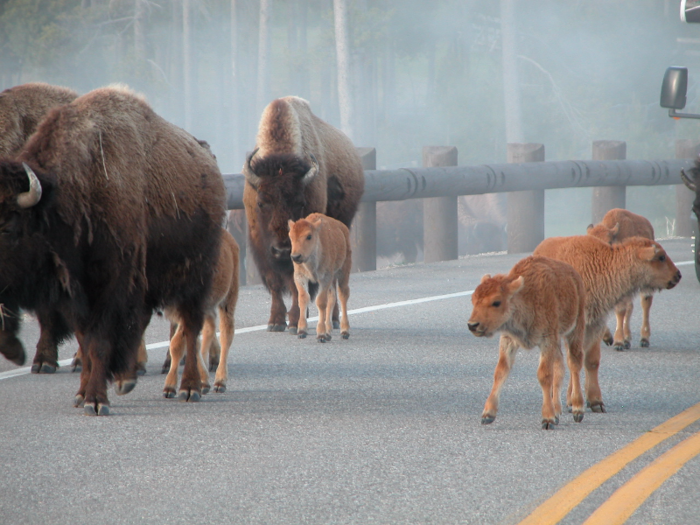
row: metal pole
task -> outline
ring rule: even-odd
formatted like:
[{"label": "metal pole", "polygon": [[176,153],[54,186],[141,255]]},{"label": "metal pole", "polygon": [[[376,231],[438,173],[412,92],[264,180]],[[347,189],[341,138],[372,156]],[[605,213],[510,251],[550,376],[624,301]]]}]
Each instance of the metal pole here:
[{"label": "metal pole", "polygon": [[[425,263],[458,259],[458,233],[457,194],[448,196],[423,199],[423,217],[424,259]],[[429,146],[423,148],[423,167],[434,167],[457,166],[458,151],[456,147],[450,146]]]},{"label": "metal pole", "polygon": [[[592,195],[592,223],[596,224],[600,222],[605,214],[610,210],[616,208],[625,208],[626,204],[626,186],[607,186],[605,187],[594,187]],[[624,160],[626,157],[626,142],[622,141],[602,141],[593,141],[592,152],[592,160]]]},{"label": "metal pole", "polygon": [[[508,253],[518,253],[531,252],[544,238],[544,190],[532,190],[512,192],[508,193],[507,216]],[[509,163],[520,163],[543,162],[545,158],[544,145],[535,143],[508,143],[507,148],[507,159]]]}]

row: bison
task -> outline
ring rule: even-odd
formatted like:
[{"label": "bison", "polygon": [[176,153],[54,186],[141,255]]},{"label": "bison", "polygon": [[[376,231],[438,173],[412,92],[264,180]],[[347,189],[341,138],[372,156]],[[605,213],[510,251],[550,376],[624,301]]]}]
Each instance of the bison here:
[{"label": "bison", "polygon": [[681,177],[685,185],[696,194],[696,196],[693,203],[692,210],[698,221],[698,229],[696,230],[695,241],[695,267],[696,277],[700,282],[700,190],[698,184],[698,173],[700,173],[700,158],[695,160],[694,167],[692,168],[686,174],[685,170],[681,170]]},{"label": "bison", "polygon": [[[314,115],[307,101],[297,97],[286,97],[272,101],[264,110],[261,118],[254,151],[248,157],[243,168],[246,181],[243,200],[249,227],[249,238],[255,262],[264,284],[272,296],[271,312],[268,323],[268,331],[284,331],[287,327],[284,295],[292,294],[292,303],[288,315],[290,333],[296,334],[299,317],[298,296],[293,276],[294,271],[290,253],[290,240],[288,234],[288,220],[295,221],[312,213],[321,213],[338,220],[349,228],[364,190],[364,174],[360,159],[350,139],[340,131]],[[338,318],[336,305],[333,314],[334,325]]]},{"label": "bison", "polygon": [[321,214],[315,213],[297,221],[288,221],[291,244],[291,258],[294,264],[294,279],[298,292],[300,310],[301,314],[298,325],[298,336],[303,339],[307,334],[306,314],[309,297],[307,290],[309,282],[318,283],[320,288],[316,302],[319,313],[319,318],[316,331],[318,342],[331,341],[332,322],[331,314],[336,301],[336,285],[342,309],[342,319],[340,325],[342,338],[349,339],[349,327],[347,306],[350,290],[348,286],[352,263],[349,229],[341,222]]},{"label": "bison", "polygon": [[[0,330],[0,351],[7,356],[25,354],[18,337],[20,309],[61,311],[75,331],[85,358],[74,406],[84,406],[85,415],[108,415],[107,380],[117,379],[117,392],[124,395],[134,387],[136,380],[132,373],[139,344],[153,311],[173,306],[183,321],[187,347],[193,349],[204,320],[204,307],[217,260],[225,211],[225,187],[214,156],[192,136],[158,116],[143,98],[123,86],[100,88],[50,111],[14,161],[0,161],[0,301],[6,314]],[[188,351],[180,389],[188,398],[201,390],[196,353]]]},{"label": "bison", "polygon": [[[606,213],[598,225],[588,225],[587,234],[598,238],[610,244],[616,244],[629,237],[639,236],[654,240],[654,230],[652,224],[645,217],[620,208],[615,208]],[[632,298],[625,298],[622,302],[615,306],[616,322],[614,337],[607,328],[603,339],[608,345],[612,345],[618,352],[631,347],[631,336],[630,323],[633,310]],[[643,289],[640,295],[643,314],[640,343],[641,347],[649,347],[650,330],[649,315],[653,299],[653,291]]]},{"label": "bison", "polygon": [[551,429],[557,424],[562,411],[560,395],[564,372],[560,338],[565,338],[572,386],[567,397],[567,404],[572,407],[575,422],[582,422],[584,411],[580,382],[583,354],[583,340],[585,325],[585,290],[581,276],[568,264],[545,257],[530,256],[516,263],[508,275],[485,275],[472,295],[473,310],[468,322],[468,329],[478,337],[489,337],[500,331],[499,360],[495,370],[493,386],[482,413],[482,424],[491,424],[495,419],[498,408],[500,391],[512,367],[517,349],[521,346],[528,349],[540,346],[540,363],[538,369],[538,378],[543,392],[542,429]]},{"label": "bison", "polygon": [[[79,95],[71,89],[42,83],[27,83],[3,91],[0,95],[0,158],[6,158],[17,154],[49,110],[71,102]],[[51,312],[41,309],[36,312],[41,330],[31,371],[35,373],[54,373],[58,365],[58,345],[73,333],[60,311]],[[24,353],[19,353],[16,347],[14,352],[6,356],[18,365],[24,364]]]},{"label": "bison", "polygon": [[541,242],[534,251],[533,255],[549,257],[568,263],[576,269],[582,277],[586,291],[586,329],[584,337],[584,364],[586,375],[586,399],[594,412],[605,412],[598,377],[600,361],[600,344],[608,314],[620,301],[637,293],[642,289],[659,290],[672,288],[681,280],[681,274],[661,245],[652,240],[640,237],[631,237],[619,244],[612,246],[590,235],[566,237],[550,237]]}]

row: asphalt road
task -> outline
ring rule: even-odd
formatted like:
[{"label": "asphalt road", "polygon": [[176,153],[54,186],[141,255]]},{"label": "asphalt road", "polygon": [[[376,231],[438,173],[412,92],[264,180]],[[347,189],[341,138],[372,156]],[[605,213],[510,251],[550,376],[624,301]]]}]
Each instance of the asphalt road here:
[{"label": "asphalt road", "polygon": [[[521,351],[502,393],[498,417],[492,425],[482,426],[479,418],[490,388],[497,357],[497,339],[477,339],[468,332],[465,322],[471,310],[470,295],[440,296],[473,290],[484,273],[506,272],[522,256],[500,254],[475,256],[451,262],[390,268],[351,276],[350,310],[388,305],[351,314],[351,339],[334,338],[327,344],[255,328],[267,323],[270,299],[261,286],[242,287],[236,318],[238,331],[230,354],[228,391],[191,404],[162,398],[162,365],[168,328],[163,320],[154,319],[146,335],[150,350],[148,371],[131,394],[121,397],[110,390],[111,416],[86,417],[71,405],[79,380],[65,365],[55,375],[10,374],[17,368],[0,358],[0,524],[243,523],[247,524],[412,523],[516,524],[583,472],[700,401],[700,288],[691,264],[679,266],[685,277],[675,289],[656,295],[651,313],[651,347],[619,352],[604,347],[600,375],[607,414],[587,413],[579,425],[566,413],[555,431],[540,430],[541,391],[536,378],[538,351]],[[626,523],[679,524],[699,523],[700,456],[694,456],[643,502]],[[697,420],[627,464],[565,516],[561,523],[580,524],[621,486],[664,453],[700,431]],[[692,260],[689,238],[661,241],[675,262]],[[36,323],[28,317],[22,336],[31,358],[37,338]],[[636,343],[641,311],[637,301],[632,325]],[[75,350],[74,341],[61,349],[61,359],[69,359]]]}]

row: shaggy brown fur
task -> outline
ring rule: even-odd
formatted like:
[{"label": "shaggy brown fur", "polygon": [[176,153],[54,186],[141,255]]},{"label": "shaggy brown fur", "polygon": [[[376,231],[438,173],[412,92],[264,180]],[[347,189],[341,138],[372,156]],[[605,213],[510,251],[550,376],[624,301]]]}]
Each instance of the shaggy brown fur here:
[{"label": "shaggy brown fur", "polygon": [[319,283],[320,287],[316,301],[319,314],[319,319],[316,330],[318,342],[330,341],[333,327],[331,316],[336,301],[335,290],[337,284],[339,299],[342,307],[341,336],[345,339],[349,338],[349,325],[347,311],[347,303],[350,291],[348,283],[351,269],[351,249],[348,229],[342,222],[318,213],[312,213],[304,219],[288,222],[291,245],[291,258],[294,264],[294,279],[298,293],[301,314],[298,325],[298,338],[305,338],[307,333],[306,311],[310,297],[307,291],[309,282]]},{"label": "shaggy brown fur", "polygon": [[[79,95],[67,88],[41,83],[28,83],[5,90],[0,95],[0,158],[16,155],[32,133],[36,130],[37,125],[50,109],[69,103]],[[36,312],[41,329],[40,337],[37,346],[31,372],[54,373],[58,366],[58,345],[72,333],[61,313],[39,311]],[[23,364],[24,358],[20,363],[20,355],[6,356],[19,365]]]},{"label": "shaggy brown fur", "polygon": [[[184,320],[188,348],[193,348],[204,319],[203,305],[208,294],[218,253],[225,210],[225,187],[213,155],[188,133],[158,117],[144,100],[121,86],[95,90],[49,112],[17,157],[17,161],[0,163],[0,291],[0,301],[16,313],[22,308],[62,311],[74,329],[85,358],[75,405],[84,404],[86,414],[108,414],[107,380],[116,376],[118,393],[127,393],[136,383],[132,376],[137,348],[153,311],[172,305]],[[201,388],[195,352],[188,352],[181,387],[181,398],[197,400]],[[35,171],[43,193],[28,206],[18,197],[31,182],[22,160]],[[21,345],[16,336],[20,321],[12,320],[0,334],[0,348]]]},{"label": "shaggy brown fur", "polygon": [[[268,331],[285,331],[287,324],[283,295],[292,294],[292,304],[289,310],[289,327],[291,333],[296,333],[299,317],[298,295],[293,276],[294,270],[289,254],[290,250],[287,221],[299,219],[313,212],[323,213],[350,227],[364,188],[364,174],[360,160],[351,141],[342,132],[315,116],[305,100],[295,97],[287,97],[273,101],[264,111],[260,123],[255,149],[244,165],[246,180],[243,197],[249,229],[249,237],[255,261],[263,282],[272,295],[271,311],[268,325]],[[335,322],[338,318],[336,305],[333,316]]]},{"label": "shaggy brown fur", "polygon": [[584,338],[584,362],[586,373],[586,398],[593,411],[606,412],[598,380],[598,371],[600,363],[600,343],[608,314],[622,299],[632,296],[642,289],[660,290],[673,288],[681,279],[681,274],[661,246],[654,241],[639,237],[631,237],[619,244],[612,246],[592,236],[583,235],[568,237],[553,237],[546,239],[534,250],[533,255],[546,256],[569,263],[577,270],[583,279],[586,290],[586,330]]},{"label": "shaggy brown fur", "polygon": [[38,124],[50,109],[69,103],[79,96],[72,89],[41,83],[28,83],[4,90],[0,94],[0,157],[9,157],[18,153],[29,137],[36,129]]},{"label": "shaggy brown fur", "polygon": [[[621,208],[616,208],[607,212],[599,224],[588,226],[587,233],[610,244],[617,244],[629,237],[638,236],[654,240],[654,230],[652,224],[644,217]],[[632,298],[626,298],[615,307],[616,321],[616,329],[613,337],[607,326],[603,340],[606,344],[611,345],[618,351],[631,348],[631,337],[630,322],[633,311],[633,303]],[[650,330],[649,315],[653,299],[653,292],[643,290],[640,296],[643,313],[643,320],[641,330],[640,347],[649,347]]]},{"label": "shaggy brown fur", "polygon": [[500,331],[499,360],[495,370],[493,386],[482,413],[482,425],[494,422],[498,410],[500,391],[513,365],[517,349],[521,346],[527,349],[540,346],[540,359],[538,377],[543,393],[542,416],[542,429],[550,429],[558,423],[561,412],[561,386],[564,374],[564,368],[560,341],[562,337],[566,340],[567,358],[572,380],[572,387],[567,397],[567,402],[572,408],[575,422],[582,422],[584,410],[580,382],[583,354],[585,291],[581,276],[568,264],[544,257],[530,256],[518,262],[507,275],[484,276],[472,295],[473,310],[468,322],[468,329],[478,337],[490,337]]},{"label": "shaggy brown fur", "polygon": [[[210,388],[207,364],[217,362],[214,391],[220,393],[225,392],[228,377],[227,358],[234,337],[235,323],[234,319],[239,290],[239,245],[227,230],[222,230],[222,242],[217,265],[214,274],[210,293],[205,304],[205,316],[201,339],[198,363],[202,386],[202,393],[207,394]],[[165,383],[163,396],[167,398],[176,397],[177,369],[185,350],[185,346],[183,325],[176,310],[168,308],[165,313],[172,323],[176,323],[177,328],[171,340],[167,363],[169,370]],[[220,343],[216,340],[216,322],[217,310],[219,317]]]}]

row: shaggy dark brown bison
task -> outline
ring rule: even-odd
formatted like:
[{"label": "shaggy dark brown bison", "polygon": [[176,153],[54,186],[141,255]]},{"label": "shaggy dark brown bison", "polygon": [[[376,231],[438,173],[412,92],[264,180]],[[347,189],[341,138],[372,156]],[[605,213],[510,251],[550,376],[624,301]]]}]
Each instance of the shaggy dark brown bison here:
[{"label": "shaggy dark brown bison", "polygon": [[[107,381],[116,377],[118,394],[128,393],[135,385],[134,363],[139,344],[153,310],[174,307],[182,318],[188,348],[193,349],[204,320],[204,309],[218,255],[225,209],[225,188],[217,164],[211,153],[189,134],[159,117],[143,99],[122,86],[98,89],[50,111],[15,160],[0,162],[0,299],[5,313],[0,332],[0,352],[21,357],[25,352],[17,335],[20,325],[19,309],[61,311],[75,331],[85,357],[75,404],[87,414],[108,414]],[[180,390],[181,398],[197,400],[201,389],[196,352],[188,352]]]},{"label": "shaggy dark brown bison", "polygon": [[[288,234],[288,220],[295,221],[314,212],[322,213],[340,221],[349,228],[364,190],[364,174],[360,159],[350,139],[340,131],[317,117],[312,112],[307,101],[297,97],[287,97],[275,100],[265,108],[260,122],[255,149],[246,161],[243,170],[246,180],[243,199],[249,227],[249,237],[255,261],[263,282],[272,295],[271,313],[268,323],[268,331],[283,331],[287,328],[286,316],[287,312],[283,299],[286,294],[292,294],[292,304],[289,311],[289,329],[296,334],[299,317],[298,296],[293,277],[294,271],[290,255],[291,244]],[[337,305],[333,313],[334,325],[338,320]]]}]

